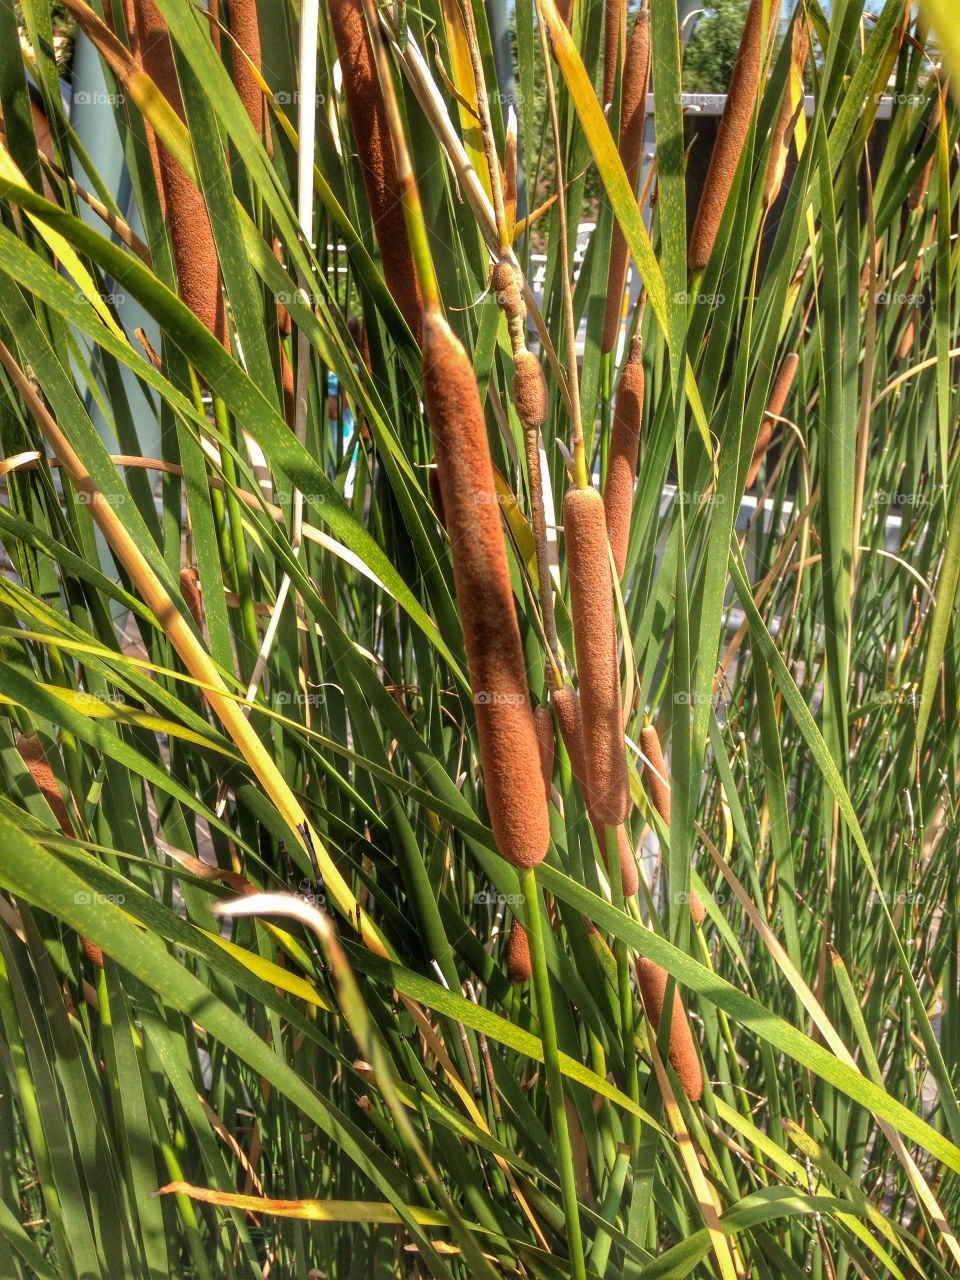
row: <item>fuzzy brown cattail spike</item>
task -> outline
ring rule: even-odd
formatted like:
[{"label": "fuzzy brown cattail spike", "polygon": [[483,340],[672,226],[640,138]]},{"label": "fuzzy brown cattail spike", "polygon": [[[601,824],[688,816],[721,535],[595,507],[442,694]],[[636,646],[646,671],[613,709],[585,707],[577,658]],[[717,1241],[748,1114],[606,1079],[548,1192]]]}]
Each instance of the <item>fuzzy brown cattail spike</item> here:
[{"label": "fuzzy brown cattail spike", "polygon": [[[606,841],[603,822],[597,818],[591,807],[584,760],[582,715],[579,695],[568,685],[552,693],[552,702],[561,736],[569,758],[573,775],[582,795],[598,846],[606,860]],[[629,897],[636,893],[639,887],[639,872],[625,826],[620,825],[617,832],[621,880],[624,896]]]},{"label": "fuzzy brown cattail spike", "polygon": [[532,977],[532,966],[528,936],[525,929],[515,917],[511,923],[507,948],[507,966],[510,980],[515,983],[524,983]]},{"label": "fuzzy brown cattail spike", "polygon": [[720,122],[691,237],[688,256],[690,271],[702,271],[708,264],[750,126],[758,91],[761,59],[761,34],[763,14],[763,0],[751,0],[737,57],[729,84],[726,102]]},{"label": "fuzzy brown cattail spike", "polygon": [[523,426],[530,428],[539,428],[545,420],[547,411],[547,390],[541,363],[530,350],[523,350],[516,355],[512,390],[517,414]]},{"label": "fuzzy brown cattail spike", "polygon": [[[699,1101],[703,1092],[703,1079],[701,1066],[684,1007],[675,983],[671,1013],[671,1026],[668,1053],[669,1060],[687,1097],[693,1102]],[[646,1014],[654,1030],[658,1032],[669,975],[659,966],[642,956],[637,963],[637,976]]]},{"label": "fuzzy brown cattail spike", "polygon": [[17,744],[18,753],[30,773],[34,783],[46,801],[64,834],[73,838],[75,831],[54,774],[46,758],[40,738],[35,734],[20,735]]},{"label": "fuzzy brown cattail spike", "polygon": [[445,515],[451,544],[456,595],[462,618],[467,661],[474,698],[487,801],[498,851],[514,865],[525,869],[543,860],[551,837],[536,733],[528,693],[525,664],[496,493],[485,423],[473,369],[465,350],[442,317],[429,311],[423,321],[424,400],[432,433]]},{"label": "fuzzy brown cattail spike", "polygon": [[230,0],[229,7],[231,32],[239,47],[233,51],[233,77],[237,92],[254,127],[262,135],[268,155],[273,156],[273,147],[269,119],[265,114],[263,94],[246,58],[260,71],[262,66],[260,32],[256,0]]},{"label": "fuzzy brown cattail spike", "polygon": [[[165,215],[170,234],[180,295],[183,301],[207,328],[226,348],[229,344],[225,310],[215,243],[203,195],[166,147],[157,139],[157,159],[164,196]],[[138,45],[144,68],[182,120],[184,112],[171,43],[164,20],[154,0],[134,0],[133,8]]]},{"label": "fuzzy brown cattail spike", "polygon": [[613,102],[618,66],[626,44],[626,0],[605,0],[604,19],[604,72],[603,95],[601,103],[604,107]]},{"label": "fuzzy brown cattail spike", "polygon": [[330,0],[329,9],[340,62],[347,105],[376,237],[388,287],[408,325],[419,343],[422,338],[422,297],[402,209],[396,163],[384,100],[377,73],[372,46],[364,17],[362,0]]},{"label": "fuzzy brown cattail spike", "polygon": [[549,706],[542,704],[534,711],[534,719],[545,798],[548,805],[550,800],[555,754],[555,735],[553,718]]},{"label": "fuzzy brown cattail spike", "polygon": [[617,392],[606,479],[603,496],[607,527],[617,575],[622,579],[626,562],[630,531],[644,397],[644,375],[640,337],[632,338],[631,351],[620,378]]},{"label": "fuzzy brown cattail spike", "polygon": [[198,630],[203,631],[203,610],[201,589],[198,571],[195,567],[188,565],[182,568],[179,576],[180,590],[189,611],[195,622]]},{"label": "fuzzy brown cattail spike", "polygon": [[759,432],[746,482],[746,488],[750,488],[755,484],[761,464],[774,434],[777,424],[776,420],[782,413],[794,381],[800,358],[796,352],[790,352],[785,357],[773,386],[766,408],[763,421]]},{"label": "fuzzy brown cattail spike", "polygon": [[[632,189],[636,190],[642,160],[650,63],[650,28],[648,11],[644,9],[637,15],[627,47],[624,66],[619,137],[619,153]],[[603,331],[601,338],[601,350],[604,354],[613,350],[619,329],[628,262],[628,249],[619,223],[615,221],[612,230]]]},{"label": "fuzzy brown cattail spike", "polygon": [[[668,828],[671,822],[671,794],[667,768],[656,728],[652,725],[646,725],[641,729],[641,749],[645,758],[644,775],[651,802]],[[691,915],[696,925],[702,924],[706,914],[704,906],[695,889],[691,886],[689,903]]]},{"label": "fuzzy brown cattail spike", "polygon": [[618,826],[625,820],[630,803],[625,749],[613,589],[603,501],[596,489],[569,489],[565,497],[563,513],[583,730],[583,752],[591,813],[602,823]]}]

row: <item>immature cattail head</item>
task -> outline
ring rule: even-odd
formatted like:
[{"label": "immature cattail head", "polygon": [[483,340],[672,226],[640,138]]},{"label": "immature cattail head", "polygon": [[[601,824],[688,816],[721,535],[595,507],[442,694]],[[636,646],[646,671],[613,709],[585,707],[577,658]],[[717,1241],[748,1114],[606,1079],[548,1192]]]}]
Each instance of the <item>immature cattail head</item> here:
[{"label": "immature cattail head", "polygon": [[265,115],[263,93],[243,53],[253,63],[257,70],[261,70],[261,42],[256,0],[230,0],[229,8],[231,32],[240,49],[233,50],[233,77],[236,90],[253,125],[263,138],[268,154],[272,156],[273,148],[269,119]]},{"label": "immature cattail head", "polygon": [[195,567],[188,565],[181,569],[179,577],[181,593],[190,613],[194,620],[198,629],[202,631],[203,625],[203,609],[199,573]]},{"label": "immature cattail head", "polygon": [[[619,153],[632,188],[636,189],[642,159],[650,62],[650,28],[648,10],[642,9],[636,18],[626,50],[624,65],[619,138]],[[601,352],[613,351],[620,325],[622,304],[628,264],[628,249],[620,225],[615,220],[612,231],[603,329],[601,337]]]},{"label": "immature cattail head", "polygon": [[421,342],[422,297],[403,214],[395,155],[372,46],[364,17],[362,0],[330,0],[329,10],[340,61],[348,110],[387,285],[414,336]]},{"label": "immature cattail head", "polygon": [[611,436],[607,472],[603,495],[607,530],[618,577],[622,579],[628,550],[644,397],[644,375],[640,337],[634,336],[630,354],[619,381]]},{"label": "immature cattail head", "polygon": [[103,969],[104,965],[102,948],[81,934],[81,944],[88,959],[96,968]]},{"label": "immature cattail head", "polygon": [[[229,342],[216,247],[204,199],[201,193],[166,147],[157,141],[157,160],[164,196],[165,218],[169,229],[180,295],[183,301],[226,348]],[[182,120],[184,113],[170,39],[165,22],[154,0],[134,0],[133,8],[138,44],[144,68]]]},{"label": "immature cattail head", "polygon": [[770,394],[757,440],[746,483],[746,488],[751,488],[756,481],[760,466],[774,434],[777,424],[776,419],[782,414],[794,380],[799,363],[799,355],[795,352],[790,352],[785,356]]},{"label": "immature cattail head", "polygon": [[689,245],[688,260],[691,272],[704,270],[709,261],[749,129],[758,91],[761,60],[761,41],[763,0],[751,0],[736,61],[728,87],[727,99],[720,122]]},{"label": "immature cattail head", "polygon": [[524,983],[532,977],[532,964],[528,936],[525,929],[515,917],[511,923],[507,948],[507,967],[510,980],[515,983]]},{"label": "immature cattail head", "polygon": [[[676,983],[672,1001],[671,1026],[668,1053],[669,1060],[687,1097],[694,1103],[700,1100],[703,1090],[703,1079],[701,1065]],[[658,1031],[663,1008],[668,978],[667,972],[646,957],[637,960],[637,976],[645,1011],[654,1031]]]},{"label": "immature cattail head", "polygon": [[424,315],[423,334],[424,400],[432,434],[452,556],[457,601],[462,618],[467,661],[474,698],[486,796],[497,847],[506,859],[518,867],[532,867],[543,859],[551,838],[534,720],[529,701],[525,663],[500,517],[484,418],[473,369],[462,346],[442,317],[431,312]]},{"label": "immature cattail head", "polygon": [[537,357],[525,348],[516,355],[512,389],[517,414],[523,426],[533,429],[541,426],[546,418],[548,395],[542,367]]},{"label": "immature cattail head", "polygon": [[29,771],[34,783],[46,801],[63,833],[70,837],[74,836],[74,828],[54,774],[47,760],[40,738],[35,734],[21,734],[16,744],[19,755]]},{"label": "immature cattail head", "polygon": [[603,501],[597,490],[570,488],[565,497],[563,511],[568,570],[581,704],[584,761],[591,811],[603,823],[618,826],[625,820],[630,804],[624,736],[613,589]]}]

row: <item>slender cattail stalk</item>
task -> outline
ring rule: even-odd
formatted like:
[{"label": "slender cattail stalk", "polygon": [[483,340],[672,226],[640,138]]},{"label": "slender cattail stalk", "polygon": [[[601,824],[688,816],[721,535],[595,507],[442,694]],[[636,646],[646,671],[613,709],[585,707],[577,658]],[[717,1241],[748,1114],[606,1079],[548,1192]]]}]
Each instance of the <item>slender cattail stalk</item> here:
[{"label": "slender cattail stalk", "polygon": [[551,837],[536,733],[528,693],[523,650],[518,626],[483,413],[473,369],[464,348],[441,316],[427,311],[423,325],[424,400],[433,438],[444,511],[452,550],[456,594],[463,621],[465,647],[476,708],[478,732],[487,799],[498,850],[517,867],[535,866],[544,857]]},{"label": "slender cattail stalk", "polygon": [[[168,149],[157,140],[158,165],[164,194],[165,218],[169,229],[180,295],[183,301],[225,347],[229,346],[225,309],[215,242],[203,195]],[[138,44],[144,68],[182,120],[185,116],[170,39],[165,22],[154,0],[134,0],[133,6]]]},{"label": "slender cattail stalk", "polygon": [[751,488],[755,484],[761,464],[775,432],[778,417],[782,414],[795,377],[799,362],[798,353],[790,352],[785,357],[772,388],[758,436],[746,482],[746,489]]},{"label": "slender cattail stalk", "polygon": [[[648,10],[644,8],[637,14],[625,54],[619,137],[619,153],[632,189],[636,190],[642,158],[650,64],[650,27]],[[611,352],[616,344],[620,323],[622,302],[629,258],[627,244],[619,223],[615,219],[612,231],[603,329],[601,339],[601,352]]]},{"label": "slender cattail stalk", "polygon": [[615,86],[622,56],[626,46],[626,0],[605,0],[604,17],[604,73],[602,105],[605,107],[613,102]]},{"label": "slender cattail stalk", "polygon": [[370,35],[365,22],[362,0],[330,0],[329,10],[340,61],[348,110],[377,241],[388,287],[412,332],[421,341],[422,296],[401,204],[401,189],[383,94],[378,77]]},{"label": "slender cattail stalk", "polygon": [[618,385],[603,498],[607,530],[618,578],[623,579],[629,541],[644,397],[644,376],[641,341],[638,335],[632,339],[630,356],[624,366]]},{"label": "slender cattail stalk", "polygon": [[603,823],[618,826],[625,820],[630,805],[624,737],[614,601],[603,501],[597,490],[570,488],[564,500],[564,524],[583,728],[583,751],[591,812]]},{"label": "slender cattail stalk", "polygon": [[[684,1006],[675,984],[672,1003],[668,1057],[686,1095],[693,1103],[701,1098],[703,1090],[702,1070]],[[659,1030],[669,976],[666,971],[644,956],[637,959],[636,972],[646,1014],[655,1032]]]},{"label": "slender cattail stalk", "polygon": [[703,271],[709,261],[750,126],[758,91],[761,61],[761,34],[763,15],[763,0],[751,0],[737,57],[728,88],[727,99],[720,122],[690,241],[688,260],[691,272]]},{"label": "slender cattail stalk", "polygon": [[240,49],[233,52],[233,76],[235,87],[254,128],[261,134],[268,154],[273,157],[273,146],[269,118],[265,113],[263,93],[247,59],[260,71],[262,66],[260,32],[256,0],[230,0],[229,7],[231,33]]},{"label": "slender cattail stalk", "polygon": [[188,565],[181,569],[179,577],[181,593],[192,617],[201,633],[203,629],[203,611],[202,598],[199,574],[195,567]]},{"label": "slender cattail stalk", "polygon": [[[668,773],[658,733],[652,724],[643,727],[641,731],[641,749],[645,758],[644,776],[651,801],[668,829],[671,823],[671,790],[668,780]],[[705,917],[705,908],[695,889],[691,886],[689,903],[691,915],[696,925],[701,925]]]},{"label": "slender cattail stalk", "polygon": [[794,78],[798,81],[801,100],[803,93],[803,76],[809,50],[809,31],[801,13],[798,15],[793,28],[791,47],[791,62],[780,110],[772,135],[763,194],[763,204],[765,209],[774,203],[781,189],[786,166],[786,157],[798,112],[803,106],[793,103],[791,88]]}]

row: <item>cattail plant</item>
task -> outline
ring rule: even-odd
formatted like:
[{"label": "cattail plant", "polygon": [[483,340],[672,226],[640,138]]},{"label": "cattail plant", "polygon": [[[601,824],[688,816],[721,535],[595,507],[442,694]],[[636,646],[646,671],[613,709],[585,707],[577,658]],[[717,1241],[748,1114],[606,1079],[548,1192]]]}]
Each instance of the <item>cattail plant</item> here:
[{"label": "cattail plant", "polygon": [[530,980],[533,971],[527,932],[519,921],[515,917],[511,923],[507,946],[506,959],[509,979],[514,983],[521,984]]},{"label": "cattail plant", "polygon": [[472,366],[460,342],[440,315],[430,310],[423,318],[424,398],[434,444],[443,507],[453,555],[454,578],[475,705],[488,808],[498,849],[507,860],[519,867],[535,866],[545,856],[550,836],[537,739],[528,693],[523,652],[517,621],[483,413]]},{"label": "cattail plant", "polygon": [[[582,713],[579,694],[568,684],[552,693],[552,703],[561,737],[569,758],[574,779],[580,791],[599,849],[607,862],[606,840],[603,821],[597,815],[591,805],[584,761]],[[623,897],[632,897],[639,890],[639,871],[625,823],[617,827],[618,850]]]},{"label": "cattail plant", "polygon": [[41,740],[36,733],[20,734],[17,743],[17,751],[28,770],[34,783],[54,815],[63,834],[73,837],[75,833],[67,808],[63,800],[59,786],[45,754]]},{"label": "cattail plant", "polygon": [[237,92],[254,127],[261,135],[269,156],[273,154],[272,134],[262,91],[250,64],[259,72],[261,68],[261,42],[256,0],[230,0],[229,11],[231,32],[239,48],[233,50],[233,78]]},{"label": "cattail plant", "polygon": [[[542,704],[533,712],[545,801],[549,807],[555,752],[555,733],[552,713],[548,705]],[[507,966],[511,981],[519,983],[527,981],[533,974],[528,935],[518,919],[514,917],[511,924],[507,950]]]},{"label": "cattail plant", "polygon": [[629,802],[613,588],[603,501],[596,489],[571,487],[565,496],[563,510],[565,537],[582,717],[584,763],[592,813],[605,824],[619,826],[627,816]]},{"label": "cattail plant", "polygon": [[396,165],[383,95],[378,78],[370,37],[365,23],[362,0],[330,0],[329,10],[340,61],[347,106],[376,238],[387,284],[403,316],[418,342],[422,341],[422,298],[402,209]]},{"label": "cattail plant", "polygon": [[181,593],[189,611],[199,630],[203,631],[203,611],[202,598],[199,574],[196,568],[190,565],[185,565],[180,571],[179,580]]},{"label": "cattail plant", "polygon": [[[641,749],[645,758],[644,769],[644,777],[651,802],[668,829],[671,823],[671,790],[668,780],[668,773],[658,733],[654,725],[650,724],[643,727],[641,731]],[[691,886],[689,902],[691,916],[695,924],[699,926],[705,918],[705,908],[696,890]]]},{"label": "cattail plant", "polygon": [[617,575],[622,579],[625,567],[630,533],[644,397],[644,376],[640,336],[632,338],[630,355],[624,366],[618,385],[603,497],[607,529]]},{"label": "cattail plant", "polygon": [[719,125],[689,244],[688,262],[691,272],[701,272],[708,264],[749,130],[758,92],[762,53],[761,46],[764,0],[751,0],[737,57],[728,87],[727,98]]},{"label": "cattail plant", "polygon": [[[642,160],[646,115],[646,105],[650,66],[650,27],[648,10],[644,7],[637,15],[625,53],[619,135],[619,153],[632,189],[636,190]],[[601,349],[605,353],[613,350],[619,330],[622,304],[629,258],[627,244],[619,223],[614,220],[609,258],[608,275]]]},{"label": "cattail plant", "polygon": [[[699,1101],[703,1092],[703,1074],[696,1047],[679,992],[675,987],[672,1000],[671,1023],[668,1057],[687,1097],[693,1102]],[[661,967],[645,957],[637,959],[636,973],[646,1015],[655,1032],[659,1030],[669,975]]]},{"label": "cattail plant", "polygon": [[625,0],[605,0],[604,13],[604,70],[602,106],[613,103],[614,92],[621,59],[626,45],[626,23],[627,17]]},{"label": "cattail plant", "polygon": [[[224,299],[220,281],[217,251],[203,195],[166,147],[157,140],[157,165],[164,196],[165,217],[170,235],[180,295],[184,302],[225,347],[229,345]],[[182,120],[184,112],[170,37],[164,20],[154,0],[134,0],[133,9],[138,47],[144,68]]]},{"label": "cattail plant", "polygon": [[751,488],[755,483],[764,457],[773,437],[777,423],[777,419],[782,413],[794,381],[799,362],[799,355],[790,351],[784,359],[772,388],[758,436],[746,482],[746,489]]}]

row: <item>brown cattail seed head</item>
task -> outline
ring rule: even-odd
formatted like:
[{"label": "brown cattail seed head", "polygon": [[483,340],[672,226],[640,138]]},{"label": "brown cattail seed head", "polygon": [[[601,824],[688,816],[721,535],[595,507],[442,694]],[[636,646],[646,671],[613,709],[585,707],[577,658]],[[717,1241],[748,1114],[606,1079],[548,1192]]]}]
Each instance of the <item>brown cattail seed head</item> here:
[{"label": "brown cattail seed head", "polygon": [[[674,984],[668,1057],[684,1091],[692,1103],[700,1100],[703,1090],[702,1069],[679,991]],[[644,956],[637,961],[637,975],[646,1014],[654,1030],[658,1031],[663,1008],[668,978],[667,972]]]},{"label": "brown cattail seed head", "polygon": [[644,397],[644,376],[640,338],[633,337],[629,358],[624,367],[618,386],[603,499],[606,516],[606,524],[618,577],[622,579],[628,550]]},{"label": "brown cattail seed head", "polygon": [[547,411],[547,388],[541,364],[537,357],[528,350],[524,349],[515,356],[515,367],[513,379],[513,396],[518,416],[523,426],[532,429],[539,428],[545,420]]},{"label": "brown cattail seed head", "polygon": [[259,72],[262,66],[260,33],[256,0],[230,0],[229,8],[231,32],[240,48],[233,51],[233,78],[237,92],[254,127],[263,138],[268,155],[274,155],[269,119],[265,116],[263,94],[250,66],[243,54],[247,56]]},{"label": "brown cattail seed head", "polygon": [[698,272],[705,268],[710,258],[750,125],[758,91],[761,58],[762,0],[751,0],[736,61],[729,84],[726,102],[719,126],[690,241],[688,258],[691,271]]},{"label": "brown cattail seed head", "polygon": [[755,447],[745,487],[750,488],[755,484],[763,458],[772,439],[777,425],[776,418],[782,414],[795,377],[799,362],[798,353],[790,352],[785,357],[771,391]]},{"label": "brown cattail seed head", "polygon": [[424,315],[423,340],[424,399],[432,434],[452,554],[456,595],[463,622],[465,648],[473,693],[488,807],[498,850],[513,865],[524,868],[540,863],[550,843],[550,829],[536,733],[528,695],[525,664],[496,493],[485,423],[473,369],[464,349],[442,317],[431,312]]},{"label": "brown cattail seed head", "polygon": [[[648,10],[644,9],[637,16],[627,47],[624,68],[619,139],[619,153],[632,189],[636,190],[642,160],[650,61],[650,31]],[[619,330],[628,262],[628,249],[619,223],[614,221],[609,260],[607,290],[601,348],[602,353],[613,351]]]},{"label": "brown cattail seed head", "polygon": [[[165,217],[169,229],[181,299],[225,348],[229,345],[225,310],[215,243],[203,195],[165,146],[157,140],[157,159],[164,196]],[[138,43],[144,68],[179,116],[185,118],[171,43],[163,17],[153,0],[133,0]]]},{"label": "brown cattail seed head", "polygon": [[372,46],[364,17],[362,0],[330,0],[329,10],[340,61],[348,110],[374,228],[388,287],[408,325],[419,343],[422,335],[422,297],[403,215],[395,156],[383,97],[376,69]]},{"label": "brown cattail seed head", "polygon": [[560,733],[570,761],[572,773],[586,804],[587,794],[582,735],[582,717],[579,694],[570,686],[566,685],[552,693],[551,699]]},{"label": "brown cattail seed head", "polygon": [[583,749],[591,812],[603,823],[617,826],[625,820],[630,805],[625,748],[612,576],[610,566],[603,499],[595,489],[571,489],[565,495],[563,513],[583,730]]},{"label": "brown cattail seed head", "polygon": [[34,783],[46,801],[64,834],[73,838],[74,829],[54,774],[46,758],[40,738],[35,734],[20,735],[17,744],[18,753],[30,773]]},{"label": "brown cattail seed head", "polygon": [[103,953],[101,947],[94,943],[87,937],[81,935],[81,945],[89,961],[97,968],[104,969]]},{"label": "brown cattail seed head", "polygon": [[181,569],[179,578],[181,593],[190,613],[198,627],[202,632],[203,624],[203,613],[201,589],[198,571],[192,566],[187,565]]},{"label": "brown cattail seed head", "polygon": [[602,106],[613,103],[614,92],[619,62],[626,43],[626,0],[605,0],[604,15],[604,74]]},{"label": "brown cattail seed head", "polygon": [[[617,830],[618,852],[622,890],[624,898],[629,898],[637,893],[639,886],[639,874],[636,861],[625,826],[621,825]],[[594,833],[608,866],[608,873],[612,878],[606,853],[605,834],[602,824],[594,822]]]},{"label": "brown cattail seed head", "polygon": [[507,948],[507,966],[510,980],[515,983],[522,983],[528,981],[532,975],[532,966],[528,936],[525,930],[518,920],[514,918],[511,923]]},{"label": "brown cattail seed head", "polygon": [[542,704],[534,711],[534,719],[545,798],[548,805],[550,801],[555,753],[555,735],[553,718],[549,706]]},{"label": "brown cattail seed head", "polygon": [[656,728],[652,724],[642,728],[640,739],[641,749],[646,761],[644,765],[644,775],[651,802],[668,828],[671,818],[671,805],[669,777]]}]

